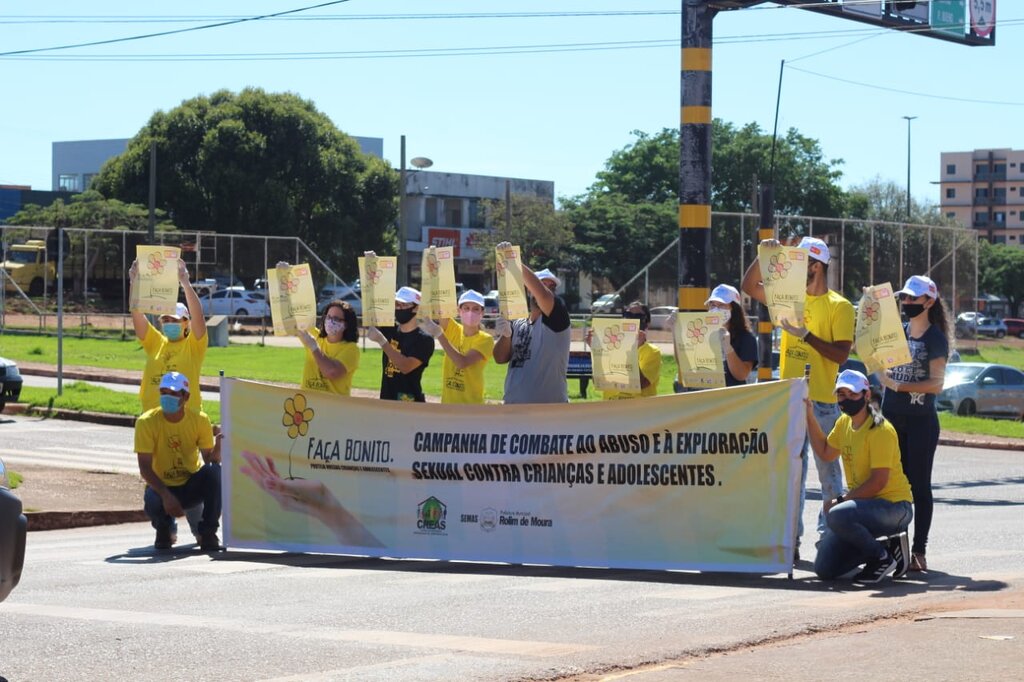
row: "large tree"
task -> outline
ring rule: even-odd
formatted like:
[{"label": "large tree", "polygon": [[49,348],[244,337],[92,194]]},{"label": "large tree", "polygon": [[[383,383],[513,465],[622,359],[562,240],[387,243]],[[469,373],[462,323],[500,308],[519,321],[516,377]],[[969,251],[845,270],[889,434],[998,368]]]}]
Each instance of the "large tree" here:
[{"label": "large tree", "polygon": [[384,161],[362,153],[356,141],[338,128],[310,102],[290,93],[270,93],[251,87],[237,94],[226,90],[188,100],[168,112],[157,112],[129,143],[125,153],[107,162],[92,185],[105,195],[144,204],[148,196],[150,144],[157,143],[157,205],[171,214],[179,228],[241,234],[298,236],[348,276],[356,271],[356,256],[369,248],[384,253],[395,250],[394,224],[397,213],[397,175]]},{"label": "large tree", "polygon": [[991,244],[982,238],[979,244],[979,286],[986,293],[1000,295],[1007,299],[1012,316],[1016,316],[1024,299],[1024,249],[1003,244]]}]

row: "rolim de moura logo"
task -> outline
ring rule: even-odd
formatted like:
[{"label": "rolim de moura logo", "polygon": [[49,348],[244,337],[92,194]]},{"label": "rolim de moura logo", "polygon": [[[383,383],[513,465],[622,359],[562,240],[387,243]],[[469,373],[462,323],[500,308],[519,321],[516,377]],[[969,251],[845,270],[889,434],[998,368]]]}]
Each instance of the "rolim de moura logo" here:
[{"label": "rolim de moura logo", "polygon": [[418,504],[417,515],[417,527],[420,532],[436,534],[443,534],[445,530],[447,521],[447,507],[442,501],[432,496]]}]

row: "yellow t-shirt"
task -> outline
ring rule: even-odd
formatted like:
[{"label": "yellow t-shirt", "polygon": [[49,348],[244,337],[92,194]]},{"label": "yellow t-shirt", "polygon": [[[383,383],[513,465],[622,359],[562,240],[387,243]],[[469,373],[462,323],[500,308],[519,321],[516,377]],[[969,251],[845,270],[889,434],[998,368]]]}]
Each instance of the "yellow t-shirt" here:
[{"label": "yellow t-shirt", "polygon": [[[834,391],[839,365],[825,358],[804,341],[783,331],[781,340],[780,379],[803,378],[805,365],[810,364],[809,389],[809,399],[824,403],[836,403]],[[855,313],[851,303],[835,291],[830,290],[825,294],[817,296],[807,295],[805,304],[804,321],[805,327],[816,337],[826,342],[847,341],[852,342],[854,337]]]},{"label": "yellow t-shirt", "polygon": [[471,336],[466,336],[461,324],[449,318],[444,333],[448,340],[454,348],[464,355],[475,349],[483,356],[483,360],[463,369],[458,368],[446,353],[442,364],[442,403],[469,404],[482,404],[484,400],[484,370],[486,363],[493,356],[494,340],[490,334],[480,331]]},{"label": "yellow t-shirt", "polygon": [[134,448],[137,453],[152,454],[152,469],[166,486],[182,486],[203,464],[199,449],[213,449],[214,443],[211,422],[204,412],[196,412],[186,408],[183,419],[176,423],[168,421],[159,407],[146,412],[136,420]]},{"label": "yellow t-shirt", "polygon": [[611,390],[603,392],[603,400],[611,400],[630,399],[638,397],[648,397],[657,395],[662,361],[662,353],[657,347],[647,341],[638,348],[638,362],[641,375],[649,380],[650,385],[642,389],[640,393],[636,393]]},{"label": "yellow t-shirt", "polygon": [[335,343],[330,342],[326,337],[320,337],[318,329],[309,329],[322,353],[328,358],[339,361],[346,369],[345,374],[335,380],[330,380],[322,376],[312,352],[307,349],[301,384],[304,389],[311,390],[324,391],[346,396],[350,395],[354,373],[358,367],[360,358],[360,351],[357,343],[348,341],[342,341]]},{"label": "yellow t-shirt", "polygon": [[888,468],[890,473],[887,485],[875,496],[892,502],[912,501],[911,487],[903,471],[897,435],[893,426],[888,420],[872,428],[872,420],[870,416],[859,429],[854,429],[851,417],[843,413],[828,436],[828,444],[840,451],[848,489],[852,490],[864,483],[870,477],[872,469]]},{"label": "yellow t-shirt", "polygon": [[147,332],[141,345],[148,356],[139,392],[143,412],[159,407],[159,386],[161,379],[167,372],[176,371],[185,375],[190,384],[190,397],[187,407],[197,412],[201,411],[200,374],[208,345],[209,335],[205,333],[201,339],[196,339],[192,333],[177,341],[171,342],[151,324],[147,323]]}]

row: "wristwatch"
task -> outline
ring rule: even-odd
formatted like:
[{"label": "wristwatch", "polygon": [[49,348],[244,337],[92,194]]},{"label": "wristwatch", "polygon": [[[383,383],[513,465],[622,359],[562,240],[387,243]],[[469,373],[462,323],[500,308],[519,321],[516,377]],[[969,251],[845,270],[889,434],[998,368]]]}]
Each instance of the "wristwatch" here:
[{"label": "wristwatch", "polygon": [[834,504],[839,504],[843,502],[845,497],[841,494],[835,498]]}]

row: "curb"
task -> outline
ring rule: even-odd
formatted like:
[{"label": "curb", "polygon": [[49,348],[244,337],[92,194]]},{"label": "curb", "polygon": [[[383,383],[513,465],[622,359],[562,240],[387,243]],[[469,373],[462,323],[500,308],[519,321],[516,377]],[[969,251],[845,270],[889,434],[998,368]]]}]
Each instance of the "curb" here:
[{"label": "curb", "polygon": [[148,521],[144,510],[89,511],[73,511],[29,512],[25,513],[28,531],[42,531],[106,525],[110,525]]},{"label": "curb", "polygon": [[[143,372],[137,372],[138,376],[125,376],[118,374],[105,375],[99,370],[87,371],[72,369],[62,370],[61,376],[65,379],[80,381],[87,381],[112,383],[137,386],[141,381]],[[47,366],[40,366],[32,365],[27,367],[20,366],[20,373],[24,375],[30,375],[54,378],[58,376],[57,370]],[[200,380],[200,391],[219,392],[220,388],[219,379],[213,379],[209,377],[205,377]],[[24,365],[20,360],[19,365]]]},{"label": "curb", "polygon": [[940,437],[938,443],[940,445],[959,447],[1013,451],[1024,451],[1024,443],[1015,443],[994,441],[972,440],[952,438],[944,438]]}]

